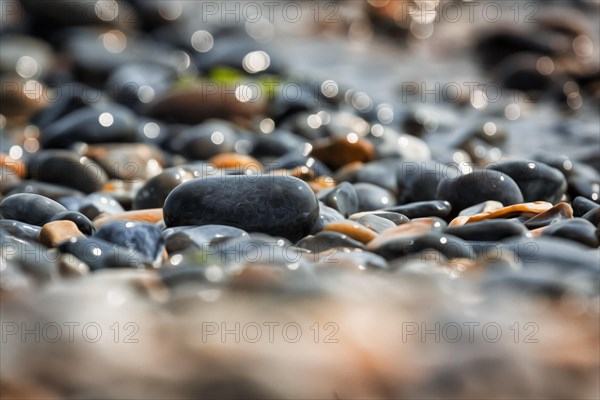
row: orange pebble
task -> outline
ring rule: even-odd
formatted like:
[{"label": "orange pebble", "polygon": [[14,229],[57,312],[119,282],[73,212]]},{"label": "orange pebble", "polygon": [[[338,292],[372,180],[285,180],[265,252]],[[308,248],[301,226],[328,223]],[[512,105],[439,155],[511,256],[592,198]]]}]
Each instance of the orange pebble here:
[{"label": "orange pebble", "polygon": [[354,239],[363,243],[368,243],[377,237],[377,233],[370,229],[356,222],[352,221],[340,221],[328,224],[322,229],[329,231],[333,231],[342,233]]},{"label": "orange pebble", "polygon": [[77,226],[74,222],[67,220],[56,220],[58,221],[47,222],[42,228],[39,235],[39,242],[48,247],[55,247],[60,243],[71,238],[84,236],[84,234],[80,232]]},{"label": "orange pebble", "polygon": [[149,209],[130,211],[124,213],[108,216],[100,216],[93,221],[96,227],[100,227],[108,222],[120,220],[156,223],[163,219],[163,212],[162,208],[156,208],[154,209]]},{"label": "orange pebble", "polygon": [[257,171],[262,171],[263,167],[261,163],[256,159],[250,156],[234,153],[223,153],[216,155],[208,160],[211,163],[216,167],[222,169],[235,169],[244,170],[249,169]]},{"label": "orange pebble", "polygon": [[20,178],[24,178],[26,175],[26,167],[24,163],[20,160],[14,159],[8,155],[0,152],[0,167],[3,167],[17,174]]},{"label": "orange pebble", "polygon": [[552,203],[541,201],[517,204],[501,208],[493,211],[480,213],[472,216],[461,216],[457,217],[450,222],[449,226],[460,226],[472,222],[480,221],[485,219],[504,218],[510,214],[522,212],[523,213],[528,213],[539,214],[544,212],[553,207]]}]

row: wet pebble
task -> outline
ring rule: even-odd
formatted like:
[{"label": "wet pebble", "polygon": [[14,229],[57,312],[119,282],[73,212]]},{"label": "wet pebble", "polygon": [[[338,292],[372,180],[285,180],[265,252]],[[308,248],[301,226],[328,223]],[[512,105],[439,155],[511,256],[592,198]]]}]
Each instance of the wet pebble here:
[{"label": "wet pebble", "polygon": [[78,211],[91,220],[93,220],[102,214],[107,215],[112,215],[121,213],[125,211],[121,205],[111,196],[103,193],[92,193],[81,200]]},{"label": "wet pebble", "polygon": [[342,182],[334,188],[321,190],[317,193],[317,198],[322,201],[328,206],[333,208],[340,212],[344,217],[348,217],[351,214],[358,212],[358,196],[353,186],[346,182]]},{"label": "wet pebble", "polygon": [[162,234],[165,239],[166,248],[169,253],[179,252],[204,248],[219,243],[226,241],[230,239],[245,236],[249,234],[239,228],[223,225],[215,225],[211,224],[200,226],[183,226],[165,229]]},{"label": "wet pebble", "polygon": [[564,176],[560,171],[541,162],[526,160],[508,160],[491,164],[487,168],[502,172],[512,178],[517,184],[523,196],[524,202],[546,201],[554,204],[558,202],[566,192],[567,186],[567,182]]},{"label": "wet pebble", "polygon": [[107,268],[143,268],[148,266],[148,260],[142,255],[131,249],[119,246],[101,239],[92,237],[77,237],[63,242],[58,245],[59,252],[71,254],[87,264],[92,271]]},{"label": "wet pebble", "polygon": [[71,238],[84,237],[85,235],[80,231],[75,223],[71,221],[60,220],[46,223],[42,228],[40,232],[39,241],[47,247],[55,247],[60,243]]},{"label": "wet pebble", "polygon": [[0,214],[2,218],[15,220],[27,223],[33,225],[42,226],[49,221],[57,214],[61,212],[67,211],[62,205],[46,197],[40,195],[27,193],[21,193],[8,196],[0,202]]},{"label": "wet pebble", "polygon": [[98,238],[125,248],[133,250],[142,255],[155,264],[160,263],[165,245],[161,231],[154,224],[129,221],[113,221],[102,225],[94,234],[94,238]]},{"label": "wet pebble", "polygon": [[488,220],[486,221],[475,222],[461,226],[450,227],[445,230],[445,233],[462,239],[468,241],[499,241],[509,237],[526,235],[527,229],[520,223],[507,220]]},{"label": "wet pebble", "polygon": [[335,248],[364,248],[364,244],[341,232],[325,230],[325,231],[320,232],[313,236],[309,236],[301,240],[297,244],[298,247],[306,249],[316,253]]},{"label": "wet pebble", "polygon": [[306,183],[296,178],[280,176],[227,176],[220,178],[208,178],[189,181],[179,186],[170,193],[164,204],[164,219],[167,227],[190,225],[220,224],[237,227],[248,232],[261,232],[284,237],[294,242],[309,234],[319,218],[319,207],[316,197]]},{"label": "wet pebble", "polygon": [[498,201],[505,205],[510,205],[523,202],[523,197],[518,186],[513,179],[505,174],[494,170],[487,169],[483,170],[478,170],[455,179],[445,179],[440,182],[437,189],[437,199],[448,201],[452,207],[451,215],[456,216],[461,210],[485,201],[492,200]]},{"label": "wet pebble", "polygon": [[553,224],[549,226],[542,231],[542,236],[558,237],[571,240],[588,246],[594,248],[600,247],[600,239],[597,233],[598,230],[596,226],[586,219],[580,218],[574,218],[574,219]]},{"label": "wet pebble", "polygon": [[55,214],[49,221],[54,221],[65,220],[74,222],[82,233],[86,235],[90,235],[94,233],[95,227],[91,220],[81,213],[73,211],[66,211]]},{"label": "wet pebble", "polygon": [[357,222],[348,220],[336,222],[323,226],[325,231],[332,231],[341,233],[353,239],[365,244],[371,241],[377,236],[376,232]]},{"label": "wet pebble", "polygon": [[548,210],[533,217],[524,222],[525,226],[529,229],[535,229],[573,218],[573,210],[568,203],[560,203]]},{"label": "wet pebble", "polygon": [[0,230],[5,232],[18,238],[31,241],[36,241],[39,236],[39,234],[41,227],[39,226],[28,224],[20,221],[8,219],[0,219]]},{"label": "wet pebble", "polygon": [[358,211],[369,211],[380,210],[392,206],[396,204],[395,196],[389,191],[383,188],[373,184],[360,182],[353,184],[355,190],[358,198]]},{"label": "wet pebble", "polygon": [[401,214],[410,219],[422,217],[433,216],[444,218],[450,214],[452,208],[449,202],[442,200],[434,200],[432,201],[427,201],[417,202],[386,208],[385,211],[393,212]]}]

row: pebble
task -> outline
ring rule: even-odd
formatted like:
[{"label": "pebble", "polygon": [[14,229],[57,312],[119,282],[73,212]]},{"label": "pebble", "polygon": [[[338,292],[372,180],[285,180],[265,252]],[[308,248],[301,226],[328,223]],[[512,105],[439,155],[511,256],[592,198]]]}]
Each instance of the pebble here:
[{"label": "pebble", "polygon": [[98,228],[109,222],[116,221],[127,221],[142,222],[157,223],[163,219],[163,208],[156,208],[154,209],[149,209],[130,211],[120,213],[111,215],[101,215],[94,220],[94,225]]},{"label": "pebble", "polygon": [[51,220],[52,217],[61,212],[67,211],[63,206],[53,200],[40,195],[29,193],[20,193],[8,196],[0,202],[0,214],[2,218],[15,220],[33,225],[42,226]]},{"label": "pebble", "polygon": [[371,211],[380,210],[392,206],[396,204],[395,196],[389,191],[376,185],[368,183],[361,182],[353,184],[353,186],[358,198],[358,211]]},{"label": "pebble", "polygon": [[574,241],[588,246],[594,248],[600,247],[600,239],[597,233],[598,231],[597,227],[588,220],[581,218],[573,218],[575,219],[555,223],[550,225],[542,231],[542,236],[547,236],[558,237]]},{"label": "pebble", "polygon": [[375,150],[373,145],[365,139],[359,138],[355,133],[353,138],[350,133],[347,137],[340,137],[322,142],[315,142],[311,154],[314,157],[325,163],[329,167],[336,170],[352,162],[368,162],[373,160]]},{"label": "pebble", "polygon": [[39,235],[41,228],[40,226],[33,225],[18,221],[9,219],[0,219],[0,230],[5,232],[18,238],[31,241],[36,241]]},{"label": "pebble", "polygon": [[190,171],[181,167],[174,167],[165,170],[147,181],[137,192],[133,200],[132,208],[136,210],[154,208],[162,208],[165,200],[169,193],[176,187],[182,183],[194,178],[194,174]]},{"label": "pebble", "polygon": [[233,238],[247,237],[248,233],[241,229],[229,226],[209,224],[201,226],[183,226],[165,229],[162,233],[165,240],[166,248],[169,253],[187,251],[193,249],[200,249],[226,241]]},{"label": "pebble", "polygon": [[345,181],[333,188],[321,190],[318,193],[316,197],[328,206],[337,210],[345,217],[347,217],[351,214],[358,212],[358,207],[359,207],[357,194],[353,186]]},{"label": "pebble", "polygon": [[461,211],[469,207],[485,201],[493,200],[498,201],[505,205],[511,205],[523,202],[523,197],[519,188],[513,179],[503,173],[494,170],[487,169],[483,170],[478,170],[455,179],[446,178],[439,183],[437,190],[437,199],[448,201],[452,207],[451,215],[456,216]]},{"label": "pebble", "polygon": [[158,266],[162,259],[163,251],[165,247],[165,242],[160,229],[150,223],[146,223],[120,220],[116,220],[105,223],[94,233],[93,237],[101,239],[127,249],[133,250],[144,256],[154,264]]},{"label": "pebble", "polygon": [[93,220],[101,215],[113,215],[121,213],[125,211],[123,207],[110,195],[102,193],[92,193],[80,201],[78,211],[91,220]]},{"label": "pebble", "polygon": [[60,252],[73,255],[88,265],[91,271],[107,268],[143,268],[149,265],[148,261],[144,256],[129,248],[121,247],[98,238],[90,237],[74,237],[57,245]]},{"label": "pebble", "polygon": [[435,200],[439,183],[444,179],[456,179],[462,174],[459,170],[452,166],[433,161],[420,162],[410,162],[406,161],[399,164],[397,168],[398,203],[401,204]]},{"label": "pebble", "polygon": [[508,220],[487,220],[475,222],[460,226],[456,226],[445,229],[445,233],[462,239],[468,241],[500,241],[506,238],[517,236],[522,236],[527,233],[527,229],[520,223]]},{"label": "pebble", "polygon": [[56,120],[43,129],[40,139],[40,142],[44,148],[66,148],[77,142],[83,142],[89,144],[116,142],[134,142],[137,134],[137,119],[134,113],[121,105],[110,105],[112,106],[94,108],[90,107],[78,109]]},{"label": "pebble", "polygon": [[389,220],[397,226],[403,224],[410,222],[409,218],[402,214],[394,212],[388,211],[372,211],[368,212],[363,212],[350,215],[348,219],[356,221],[365,216],[372,215]]},{"label": "pebble", "polygon": [[235,151],[235,145],[238,139],[238,135],[232,125],[224,121],[209,121],[202,124],[191,127],[184,130],[171,140],[170,146],[175,152],[193,160],[207,160],[210,158],[222,153],[230,153]]},{"label": "pebble", "polygon": [[573,218],[573,210],[569,204],[562,202],[544,212],[541,213],[525,221],[524,225],[529,229],[535,229]]},{"label": "pebble", "polygon": [[393,212],[401,214],[410,219],[429,216],[432,216],[444,218],[450,214],[452,208],[449,202],[441,200],[434,200],[430,201],[426,201],[410,203],[394,207],[385,208],[385,211]]},{"label": "pebble", "polygon": [[39,239],[40,243],[48,247],[55,247],[63,241],[78,237],[85,237],[85,235],[80,231],[75,223],[71,221],[61,220],[46,223],[42,228],[40,232]]},{"label": "pebble", "polygon": [[50,222],[63,220],[70,221],[75,223],[79,231],[86,235],[91,235],[95,232],[95,227],[93,223],[84,215],[78,212],[72,211],[65,211],[55,214],[50,220]]},{"label": "pebble", "polygon": [[167,226],[219,224],[233,226],[249,232],[261,232],[283,237],[295,242],[310,233],[319,218],[319,206],[314,194],[307,184],[297,178],[280,176],[225,176],[221,178],[210,178],[188,181],[175,188],[167,198],[164,205],[164,219]]},{"label": "pebble", "polygon": [[355,248],[364,249],[364,244],[341,232],[331,230],[325,230],[313,236],[308,236],[304,238],[297,243],[297,247],[303,248],[315,253],[319,253],[330,249],[341,248]]},{"label": "pebble", "polygon": [[324,231],[332,231],[341,233],[353,239],[365,244],[371,241],[377,236],[376,232],[357,222],[348,220],[338,222],[334,222],[324,226]]},{"label": "pebble", "polygon": [[527,219],[532,218],[539,214],[549,210],[554,206],[550,203],[546,202],[535,202],[531,203],[522,203],[496,209],[495,207],[490,211],[485,211],[481,213],[469,216],[459,216],[455,218],[450,222],[450,226],[455,226],[482,220],[486,219],[503,218],[525,217]]},{"label": "pebble", "polygon": [[91,193],[101,189],[108,180],[108,176],[103,168],[88,158],[80,155],[75,152],[66,150],[44,150],[34,155],[28,162],[27,166],[30,178],[39,181],[70,187],[85,193]]},{"label": "pebble", "polygon": [[522,194],[524,202],[545,201],[555,204],[559,201],[565,193],[567,188],[567,182],[565,177],[560,171],[541,162],[526,160],[508,160],[490,164],[487,168],[502,172],[512,178],[517,184]]}]

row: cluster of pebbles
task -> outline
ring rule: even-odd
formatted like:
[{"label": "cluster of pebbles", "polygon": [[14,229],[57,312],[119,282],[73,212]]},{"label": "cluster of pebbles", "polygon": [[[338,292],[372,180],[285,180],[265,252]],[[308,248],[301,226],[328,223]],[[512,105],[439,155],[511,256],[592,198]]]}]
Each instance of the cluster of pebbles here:
[{"label": "cluster of pebbles", "polygon": [[[1,202],[0,308],[3,326],[0,389],[11,398],[176,398],[202,396],[230,398],[501,397],[590,398],[598,395],[600,290],[600,132],[587,133],[581,145],[592,150],[570,155],[556,152],[514,157],[504,149],[511,140],[501,116],[481,110],[459,128],[433,134],[420,112],[400,102],[389,119],[390,105],[363,107],[368,95],[330,80],[317,81],[292,75],[284,60],[242,28],[214,26],[196,31],[185,17],[172,18],[173,9],[160,2],[118,2],[123,18],[107,18],[102,12],[84,13],[86,2],[60,2],[57,12],[49,2],[4,2],[16,10],[2,21]],[[566,118],[577,122],[579,103],[599,104],[599,73],[568,51],[586,35],[582,27],[555,19],[547,19],[542,32],[553,39],[548,44],[523,32],[496,29],[473,46],[473,53],[503,86],[544,102]],[[4,327],[15,322],[31,327],[36,323],[95,322],[107,333],[114,322],[135,323],[139,331],[135,345],[108,340],[95,345],[64,333],[58,342],[20,340],[22,332],[7,334]],[[296,322],[305,334],[300,342],[229,340],[205,343],[202,328],[204,322]],[[404,337],[406,323],[494,323],[502,327],[504,339],[494,343],[464,334],[458,343]],[[336,326],[336,342],[312,341],[314,324]],[[536,343],[513,339],[514,324],[535,324]],[[447,111],[459,119],[472,104],[448,104]],[[553,74],[540,69],[540,59],[553,64]],[[370,19],[386,18],[370,9]],[[578,141],[576,131],[563,140]]]}]

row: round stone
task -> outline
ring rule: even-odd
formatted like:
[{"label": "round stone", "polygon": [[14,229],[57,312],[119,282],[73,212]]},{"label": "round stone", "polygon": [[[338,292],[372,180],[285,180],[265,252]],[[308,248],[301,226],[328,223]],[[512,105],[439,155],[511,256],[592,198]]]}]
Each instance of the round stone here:
[{"label": "round stone", "polygon": [[48,222],[52,217],[61,212],[67,211],[62,205],[46,197],[40,195],[28,193],[20,193],[18,194],[10,195],[0,202],[0,215],[5,219],[10,219],[19,221],[34,225],[41,226]]},{"label": "round stone", "polygon": [[167,198],[164,205],[164,219],[167,227],[187,225],[196,225],[219,224],[237,227],[248,232],[260,232],[283,237],[295,242],[310,233],[319,216],[319,206],[315,195],[306,183],[296,178],[284,176],[244,176],[240,175],[197,179],[186,182],[175,188]]}]

